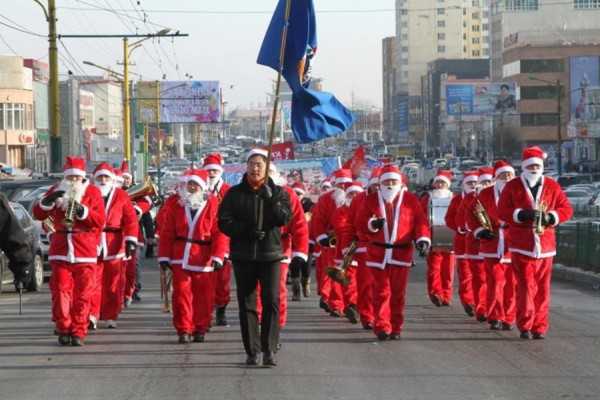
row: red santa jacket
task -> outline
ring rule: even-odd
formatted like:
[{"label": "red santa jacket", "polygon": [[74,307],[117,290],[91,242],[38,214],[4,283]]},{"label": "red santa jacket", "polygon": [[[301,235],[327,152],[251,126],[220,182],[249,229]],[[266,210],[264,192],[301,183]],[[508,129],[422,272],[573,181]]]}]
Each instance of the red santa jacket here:
[{"label": "red santa jacket", "polygon": [[[351,210],[351,206],[344,205],[336,209],[333,215],[332,222],[333,227],[336,237],[337,242],[335,256],[335,261],[339,266],[343,261],[344,255],[347,249],[357,237],[355,233],[353,219],[354,216]],[[351,264],[356,266],[356,261]],[[363,193],[358,193],[357,196],[361,194]]]},{"label": "red santa jacket", "polygon": [[[64,224],[65,211],[54,204],[48,207],[43,206],[40,201],[34,206],[33,211],[34,218],[43,221],[49,217],[53,219],[56,232],[50,236],[49,261],[60,261],[73,264],[82,263],[97,263],[97,252],[102,229],[105,223],[105,213],[103,201],[99,189],[85,180],[84,184],[84,193],[80,203],[84,209],[82,217],[76,217],[72,229],[67,229]],[[57,184],[48,191],[47,195],[57,190]]]},{"label": "red santa jacket", "polygon": [[466,232],[465,237],[465,256],[464,258],[472,260],[484,260],[479,254],[479,240],[475,238],[474,233],[467,225],[468,214],[473,212],[478,195],[476,191],[475,191],[466,195],[461,203],[457,216],[457,224],[462,230]]},{"label": "red santa jacket", "polygon": [[[478,197],[479,201],[486,211],[491,221],[493,230],[496,234],[495,239],[479,239],[479,257],[499,259],[503,263],[510,263],[511,259],[507,244],[508,236],[508,232],[505,228],[505,224],[501,223],[498,211],[498,205],[500,194],[496,185],[483,190]],[[472,232],[476,238],[479,233],[485,229],[475,215],[475,202],[470,210],[466,212],[466,219],[468,230]]]},{"label": "red santa jacket", "polygon": [[167,198],[160,207],[155,218],[156,234],[160,239],[160,234],[161,230],[165,225],[166,216],[166,212],[173,204],[171,203],[178,203],[181,197],[177,194],[173,194]]},{"label": "red santa jacket", "polygon": [[330,191],[322,195],[319,199],[316,206],[312,209],[314,210],[312,215],[311,224],[313,224],[314,234],[314,239],[317,243],[321,240],[327,237],[329,233],[333,231],[333,217],[334,213],[337,208],[333,197],[334,191]]},{"label": "red santa jacket", "polygon": [[110,260],[121,259],[125,257],[125,250],[124,245],[125,241],[137,242],[139,231],[139,226],[135,211],[128,195],[124,190],[117,188],[113,188],[109,194],[105,206],[105,226],[101,235],[100,245],[98,249],[98,254],[103,256],[103,260]]},{"label": "red santa jacket", "polygon": [[183,269],[198,272],[213,272],[212,261],[224,262],[227,240],[218,228],[218,209],[219,203],[217,198],[210,196],[204,206],[198,209],[193,217],[191,210],[188,206],[184,206],[179,202],[170,202],[168,207],[165,211],[164,225],[161,229],[161,235],[159,243],[159,262],[166,261],[174,265],[181,265]]},{"label": "red santa jacket", "polygon": [[[412,242],[422,240],[430,241],[430,233],[429,224],[417,197],[405,190],[401,191],[391,204],[386,204],[380,193],[369,194],[360,214],[359,219],[359,230],[370,241],[367,247],[366,266],[383,269],[388,265],[407,267],[412,266],[413,254],[413,247]],[[371,221],[384,217],[386,221],[383,229],[376,231],[372,230]]]},{"label": "red santa jacket", "polygon": [[466,232],[458,223],[458,215],[460,208],[462,202],[465,196],[464,194],[460,194],[453,197],[446,214],[445,219],[446,224],[448,228],[452,229],[455,233],[453,246],[455,255],[457,259],[465,259],[465,238]]},{"label": "red santa jacket", "polygon": [[[221,203],[231,186],[225,182],[221,178],[212,190],[209,190],[209,194],[217,198],[219,204]],[[229,250],[230,238],[225,235],[226,245],[226,249],[225,258],[229,258]]]},{"label": "red santa jacket", "polygon": [[354,197],[350,206],[349,214],[352,220],[352,228],[354,237],[352,239],[358,239],[358,246],[356,252],[358,254],[362,253],[366,253],[367,246],[368,242],[368,238],[360,231],[359,226],[359,219],[360,211],[363,207],[366,202],[367,198],[369,194],[367,191],[364,191],[359,193]]},{"label": "red santa jacket", "polygon": [[[538,259],[552,257],[556,254],[555,226],[568,220],[573,216],[573,210],[565,194],[556,181],[548,177],[542,177],[541,184],[535,200],[523,177],[519,177],[507,183],[500,197],[499,206],[499,215],[501,220],[508,224],[509,242],[509,251]],[[533,222],[521,222],[518,218],[519,211],[526,209],[538,209],[541,204],[546,206],[548,212],[554,216],[555,225],[546,228],[542,234],[536,234]]]},{"label": "red santa jacket", "polygon": [[[150,211],[153,205],[152,199],[148,196],[144,196],[137,199],[133,201],[133,207],[135,211],[138,221],[140,220],[143,214]],[[145,241],[142,229],[138,229],[138,243],[143,245]]]},{"label": "red santa jacket", "polygon": [[292,258],[297,256],[306,261],[308,260],[309,232],[308,224],[305,217],[301,202],[293,189],[287,186],[282,187],[288,193],[290,200],[292,216],[289,223],[281,228],[282,250],[286,258],[281,263],[289,264]]},{"label": "red santa jacket", "polygon": [[[419,201],[426,217],[431,225],[432,221],[431,220],[429,207],[430,203],[431,196],[431,192],[427,192],[419,198]],[[445,253],[451,252],[447,249],[441,250],[440,248],[436,249],[434,244],[434,246],[433,250],[440,252],[447,252]],[[450,206],[454,200],[455,196],[449,191],[450,196],[446,197],[451,199],[451,201]],[[446,215],[449,211],[449,207],[446,213]],[[446,224],[447,226],[447,221]]]}]

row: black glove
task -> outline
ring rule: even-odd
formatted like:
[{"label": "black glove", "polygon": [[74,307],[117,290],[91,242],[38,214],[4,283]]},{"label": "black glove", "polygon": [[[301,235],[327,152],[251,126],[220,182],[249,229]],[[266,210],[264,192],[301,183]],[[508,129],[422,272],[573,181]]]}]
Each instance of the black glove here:
[{"label": "black glove", "polygon": [[321,247],[329,247],[330,243],[330,239],[328,236],[322,239],[318,242]]},{"label": "black glove", "polygon": [[161,261],[159,264],[162,270],[172,269],[171,268],[170,262],[166,261]]},{"label": "black glove", "polygon": [[224,264],[216,260],[213,260],[211,264],[215,272],[223,268]]},{"label": "black glove", "polygon": [[298,256],[294,256],[296,257],[293,257],[290,263],[290,271],[301,271],[302,267],[306,264],[306,261],[300,257]]},{"label": "black glove", "polygon": [[22,290],[30,285],[32,276],[30,269],[30,264],[25,266],[17,266],[15,269],[9,268],[14,271],[19,271],[14,277],[14,283],[16,291]]},{"label": "black glove", "polygon": [[264,184],[259,190],[258,192],[259,196],[266,200],[270,200],[273,196],[273,193],[271,188],[268,184]]},{"label": "black glove", "polygon": [[52,205],[58,198],[62,197],[65,193],[65,191],[55,191],[45,197],[41,200],[41,204],[46,207],[48,207]]},{"label": "black glove", "polygon": [[480,231],[477,237],[478,239],[491,240],[495,238],[496,236],[493,232],[487,229],[483,229],[485,230]]},{"label": "black glove", "polygon": [[252,239],[259,241],[260,241],[264,240],[266,236],[266,232],[262,230],[254,230],[252,233]]},{"label": "black glove", "polygon": [[315,246],[312,242],[311,244],[310,242],[309,247],[308,253],[310,254],[314,253],[315,247]]},{"label": "black glove", "polygon": [[520,210],[517,216],[518,220],[524,222],[530,222],[534,221],[538,212],[538,211],[531,209]]},{"label": "black glove", "polygon": [[74,211],[75,215],[79,218],[82,218],[84,214],[84,206],[81,204],[77,202],[75,202],[74,207]]},{"label": "black glove", "polygon": [[375,230],[382,230],[385,224],[385,219],[383,218],[377,218],[379,219],[372,220],[371,223],[371,228]]},{"label": "black glove", "polygon": [[542,225],[545,227],[551,226],[556,224],[555,216],[552,214],[548,213],[544,213],[542,219]]},{"label": "black glove", "polygon": [[126,241],[125,244],[125,251],[126,257],[130,257],[134,255],[136,251],[137,247],[137,245],[135,242],[131,241]]},{"label": "black glove", "polygon": [[425,241],[420,241],[416,243],[416,248],[420,257],[425,257],[427,256],[429,252],[430,246],[429,242]]}]

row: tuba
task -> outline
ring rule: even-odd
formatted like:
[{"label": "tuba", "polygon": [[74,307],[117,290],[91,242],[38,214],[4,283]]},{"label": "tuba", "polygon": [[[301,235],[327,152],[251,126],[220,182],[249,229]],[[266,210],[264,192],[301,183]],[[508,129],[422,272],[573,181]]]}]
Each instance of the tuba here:
[{"label": "tuba", "polygon": [[135,185],[128,189],[127,188],[127,192],[129,196],[132,201],[148,196],[152,198],[158,195],[158,190],[157,186],[153,183],[151,178],[147,177],[145,181],[141,184]]},{"label": "tuba", "polygon": [[339,283],[343,286],[347,286],[350,282],[346,274],[346,270],[351,264],[353,260],[353,257],[356,252],[358,248],[358,243],[355,239],[348,248],[344,254],[343,259],[341,267],[329,267],[326,272],[329,277],[333,280]]},{"label": "tuba", "polygon": [[492,232],[495,234],[494,231],[492,222],[487,212],[481,202],[477,198],[475,206],[474,214],[480,224],[483,228]]}]

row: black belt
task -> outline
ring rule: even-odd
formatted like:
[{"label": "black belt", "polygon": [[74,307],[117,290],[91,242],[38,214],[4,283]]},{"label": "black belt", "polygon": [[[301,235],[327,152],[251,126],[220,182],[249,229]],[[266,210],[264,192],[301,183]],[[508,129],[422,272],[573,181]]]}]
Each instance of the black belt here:
[{"label": "black belt", "polygon": [[118,233],[122,232],[122,229],[117,227],[105,227],[103,230],[103,232],[112,233]]},{"label": "black belt", "polygon": [[410,243],[412,242],[404,243],[400,243],[392,244],[394,243],[389,243],[371,242],[371,244],[375,246],[380,247],[387,249],[399,249],[410,248],[412,244]]},{"label": "black belt", "polygon": [[292,234],[286,233],[285,233],[281,235],[281,239],[288,239],[291,235]]},{"label": "black belt", "polygon": [[200,245],[209,245],[211,244],[211,240],[198,240],[190,239],[183,237],[176,237],[175,240],[180,241],[186,241],[184,242]]},{"label": "black belt", "polygon": [[53,233],[70,234],[88,233],[92,232],[91,231],[73,230],[74,231],[64,230],[60,230]]}]

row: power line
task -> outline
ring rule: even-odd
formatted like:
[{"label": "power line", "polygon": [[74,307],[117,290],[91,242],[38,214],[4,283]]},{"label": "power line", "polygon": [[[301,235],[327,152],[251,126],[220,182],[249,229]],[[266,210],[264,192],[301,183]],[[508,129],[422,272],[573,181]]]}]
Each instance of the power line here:
[{"label": "power line", "polygon": [[[69,10],[77,10],[98,11],[102,11],[114,14],[118,14],[122,16],[128,16],[129,18],[138,19],[137,17],[133,17],[127,14],[120,12],[114,8],[110,9],[82,0],[74,0],[79,3],[84,4],[93,8],[75,7],[56,7],[59,8]],[[148,22],[148,23],[157,27],[164,28],[169,28],[163,25],[152,22]],[[143,21],[143,19],[139,21]],[[131,11],[133,10],[128,10]]]},{"label": "power line", "polygon": [[47,38],[47,35],[44,35],[36,33],[35,32],[19,28],[0,21],[0,25],[2,25],[6,27],[23,33],[34,36],[43,38]]},{"label": "power line", "polygon": [[19,56],[19,55],[10,45],[5,39],[0,32],[0,39],[5,45],[15,56]]}]

